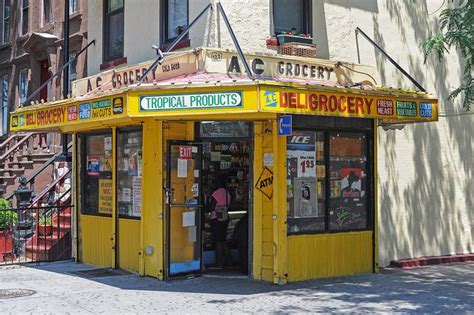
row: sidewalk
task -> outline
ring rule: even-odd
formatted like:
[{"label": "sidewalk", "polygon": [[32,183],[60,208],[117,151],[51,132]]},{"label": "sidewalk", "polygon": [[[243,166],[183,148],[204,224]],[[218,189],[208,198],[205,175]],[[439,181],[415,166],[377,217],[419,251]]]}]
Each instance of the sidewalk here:
[{"label": "sidewalk", "polygon": [[[96,269],[90,266],[67,262],[40,265],[0,267],[0,313],[88,313],[222,313],[319,312],[405,312],[428,313],[464,313],[474,310],[474,264],[439,265],[409,270],[397,270],[383,274],[370,274],[341,278],[309,281],[281,286],[245,279],[196,278],[165,283],[152,278],[140,278],[131,274],[93,278],[86,278],[73,273],[81,270]],[[16,297],[11,296],[23,294],[30,296]],[[14,289],[29,290],[31,291],[15,291]]]}]

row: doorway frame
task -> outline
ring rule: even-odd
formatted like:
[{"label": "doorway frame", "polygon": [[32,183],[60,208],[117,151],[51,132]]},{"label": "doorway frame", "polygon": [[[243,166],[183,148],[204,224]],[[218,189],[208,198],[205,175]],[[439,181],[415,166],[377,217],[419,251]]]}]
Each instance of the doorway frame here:
[{"label": "doorway frame", "polygon": [[[242,120],[236,120],[249,123],[249,135],[246,137],[201,137],[200,126],[201,121],[195,122],[194,131],[194,138],[198,143],[211,142],[216,142],[247,141],[250,147],[249,152],[249,195],[248,214],[249,218],[248,223],[248,260],[247,264],[248,270],[247,275],[250,279],[254,277],[253,270],[254,242],[254,188],[253,184],[254,182],[254,156],[255,146],[254,121]],[[215,121],[219,123],[219,120]]]},{"label": "doorway frame", "polygon": [[170,225],[170,211],[171,205],[168,200],[171,181],[171,147],[174,145],[183,145],[198,146],[199,157],[197,162],[199,166],[199,195],[198,204],[196,207],[201,212],[203,211],[203,206],[201,193],[202,187],[202,144],[196,141],[182,140],[167,140],[166,147],[167,148],[166,155],[166,178],[165,187],[163,187],[165,206],[165,244],[164,267],[164,277],[166,281],[182,278],[197,277],[201,276],[203,272],[203,259],[202,236],[202,223],[201,221],[202,213],[197,216],[198,220],[198,235],[197,239],[200,257],[200,268],[198,272],[192,272],[184,273],[174,276],[170,275],[170,271],[171,241],[170,236],[171,232]]}]

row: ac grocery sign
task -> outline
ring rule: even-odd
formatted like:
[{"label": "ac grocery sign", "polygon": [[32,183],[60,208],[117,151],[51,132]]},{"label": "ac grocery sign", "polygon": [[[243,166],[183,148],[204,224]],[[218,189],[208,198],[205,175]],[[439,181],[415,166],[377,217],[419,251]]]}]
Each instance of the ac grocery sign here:
[{"label": "ac grocery sign", "polygon": [[424,121],[438,121],[438,103],[437,99],[416,98],[400,98],[389,96],[378,96],[364,95],[352,93],[337,93],[307,90],[279,89],[273,89],[271,90],[262,90],[261,95],[262,105],[260,110],[277,112],[322,115],[327,116],[358,117],[361,118],[387,118],[406,119]]}]

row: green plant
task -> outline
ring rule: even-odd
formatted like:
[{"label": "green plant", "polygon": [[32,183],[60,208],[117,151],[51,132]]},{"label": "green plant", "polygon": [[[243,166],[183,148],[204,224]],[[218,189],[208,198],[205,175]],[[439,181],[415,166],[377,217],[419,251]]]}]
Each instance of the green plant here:
[{"label": "green plant", "polygon": [[51,216],[48,216],[44,214],[39,216],[39,225],[42,226],[48,226],[52,225],[52,220]]},{"label": "green plant", "polygon": [[8,209],[11,209],[11,203],[8,199],[0,198],[0,230],[2,230],[6,228],[7,227],[12,227],[16,224],[18,217],[17,213],[14,211]]},{"label": "green plant", "polygon": [[421,48],[425,56],[425,63],[430,53],[435,53],[439,61],[443,59],[447,51],[449,54],[449,48],[456,48],[464,59],[464,71],[461,85],[452,91],[449,97],[452,101],[463,92],[464,96],[463,106],[468,112],[474,102],[474,75],[473,77],[474,66],[474,1],[470,0],[449,0],[450,5],[440,13],[440,32],[429,37],[422,43]]}]

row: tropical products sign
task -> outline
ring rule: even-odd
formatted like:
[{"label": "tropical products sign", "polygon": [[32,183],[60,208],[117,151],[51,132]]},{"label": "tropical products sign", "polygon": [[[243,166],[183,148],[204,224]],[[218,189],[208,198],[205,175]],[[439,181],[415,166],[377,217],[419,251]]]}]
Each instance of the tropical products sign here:
[{"label": "tropical products sign", "polygon": [[235,108],[242,107],[243,100],[241,91],[224,91],[226,92],[205,93],[183,94],[155,95],[140,96],[140,111],[155,111],[178,110],[208,109],[231,108]]},{"label": "tropical products sign", "polygon": [[29,130],[37,128],[44,128],[55,127],[68,124],[75,123],[101,120],[114,117],[118,117],[124,113],[123,104],[123,97],[117,97],[87,102],[82,102],[56,106],[50,106],[29,111],[25,111],[11,115],[10,126],[12,131],[20,130],[24,129]]},{"label": "tropical products sign", "polygon": [[275,88],[261,91],[261,111],[268,111],[286,113],[311,114],[317,115],[368,118],[373,118],[424,121],[438,121],[438,103],[437,99],[391,97],[390,95],[384,96],[376,96],[351,93],[341,93],[310,90],[282,89]]}]

